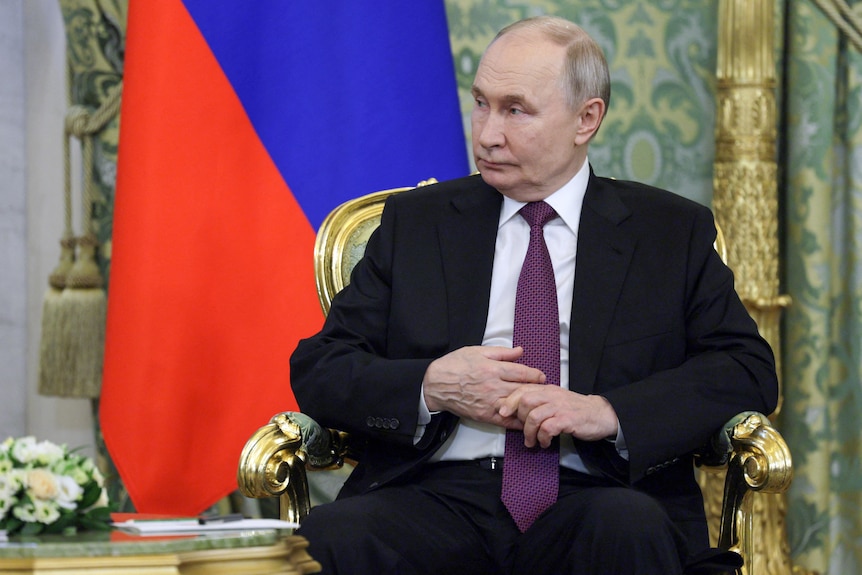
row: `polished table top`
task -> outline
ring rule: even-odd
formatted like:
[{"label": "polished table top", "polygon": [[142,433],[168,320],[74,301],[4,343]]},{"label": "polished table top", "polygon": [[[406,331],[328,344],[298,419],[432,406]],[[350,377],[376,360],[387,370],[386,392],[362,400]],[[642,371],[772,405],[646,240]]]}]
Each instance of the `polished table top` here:
[{"label": "polished table top", "polygon": [[290,534],[290,530],[230,531],[191,535],[167,535],[144,536],[129,534],[115,530],[108,532],[85,532],[74,535],[11,536],[8,542],[0,542],[0,559],[8,558],[61,557],[86,556],[91,557],[109,555],[114,556],[184,552],[214,549],[225,549],[275,545],[281,538]]},{"label": "polished table top", "polygon": [[81,533],[70,536],[55,535],[30,537],[22,536],[11,536],[8,542],[0,542],[0,574],[58,574],[85,573],[89,575],[140,573],[175,575],[195,574],[280,573],[288,575],[301,575],[319,572],[320,566],[306,553],[307,541],[303,538],[292,534],[292,530],[265,530],[226,531],[192,535],[173,535],[141,536],[118,531]]}]

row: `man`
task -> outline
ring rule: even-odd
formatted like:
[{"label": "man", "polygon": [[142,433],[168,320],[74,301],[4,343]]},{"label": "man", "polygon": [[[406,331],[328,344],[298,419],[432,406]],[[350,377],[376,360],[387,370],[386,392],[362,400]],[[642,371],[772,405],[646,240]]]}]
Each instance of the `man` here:
[{"label": "man", "polygon": [[[518,22],[500,32],[483,56],[473,86],[473,150],[479,175],[392,196],[349,286],[336,297],[322,332],[300,343],[291,360],[293,390],[303,411],[324,424],[349,431],[367,441],[363,457],[335,502],[314,508],[300,529],[326,573],[513,573],[676,574],[709,554],[701,491],[693,478],[692,453],[731,417],[742,410],[772,411],[777,403],[777,383],[772,354],[736,295],[731,274],[713,249],[715,230],[710,210],[675,195],[639,184],[595,177],[587,161],[587,145],[600,126],[609,100],[609,73],[602,51],[583,30],[563,19],[544,17]],[[533,332],[552,309],[551,345],[535,345]],[[542,283],[550,283],[551,298],[535,294]],[[528,222],[535,208],[543,213],[542,223]],[[551,464],[529,460],[548,456]]]}]

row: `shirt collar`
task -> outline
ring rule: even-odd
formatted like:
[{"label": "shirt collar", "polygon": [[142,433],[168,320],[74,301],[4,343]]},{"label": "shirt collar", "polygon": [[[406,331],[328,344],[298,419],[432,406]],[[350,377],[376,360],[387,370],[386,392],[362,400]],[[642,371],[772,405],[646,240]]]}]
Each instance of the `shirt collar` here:
[{"label": "shirt collar", "polygon": [[[585,161],[580,170],[565,184],[561,188],[544,199],[557,213],[560,219],[576,234],[579,226],[580,216],[589,178],[589,162]],[[526,203],[517,201],[504,196],[498,227],[504,224],[516,215]]]}]

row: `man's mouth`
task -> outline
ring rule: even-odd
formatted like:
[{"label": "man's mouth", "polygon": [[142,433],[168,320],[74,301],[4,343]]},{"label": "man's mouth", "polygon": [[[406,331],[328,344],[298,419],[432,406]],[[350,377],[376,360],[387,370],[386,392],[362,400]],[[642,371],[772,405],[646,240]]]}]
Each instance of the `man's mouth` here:
[{"label": "man's mouth", "polygon": [[488,169],[494,170],[495,169],[501,169],[507,166],[509,164],[497,162],[484,158],[480,158],[477,160],[477,164],[478,164]]}]

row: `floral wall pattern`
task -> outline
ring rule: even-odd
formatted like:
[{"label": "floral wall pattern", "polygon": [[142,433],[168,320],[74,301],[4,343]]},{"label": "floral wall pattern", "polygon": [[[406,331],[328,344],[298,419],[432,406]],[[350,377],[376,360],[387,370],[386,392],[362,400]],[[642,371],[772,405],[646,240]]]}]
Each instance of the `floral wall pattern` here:
[{"label": "floral wall pattern", "polygon": [[[85,107],[93,113],[101,107],[114,89],[122,83],[127,0],[60,0],[67,36],[67,58],[69,69],[69,104]],[[93,176],[96,193],[93,199],[92,212],[93,223],[100,247],[98,258],[103,276],[106,277],[110,260],[110,242],[112,229],[113,199],[115,186],[119,127],[119,116],[114,116],[102,130],[95,135]],[[78,210],[79,206],[75,205],[72,210]]]},{"label": "floral wall pattern", "polygon": [[786,272],[787,291],[794,300],[786,315],[785,400],[781,427],[793,453],[795,473],[789,495],[788,534],[797,562],[827,575],[862,573],[862,423],[862,269],[860,262],[862,243],[862,56],[818,7],[819,2],[788,0],[786,56],[786,123],[782,132],[787,147],[783,159]]}]

